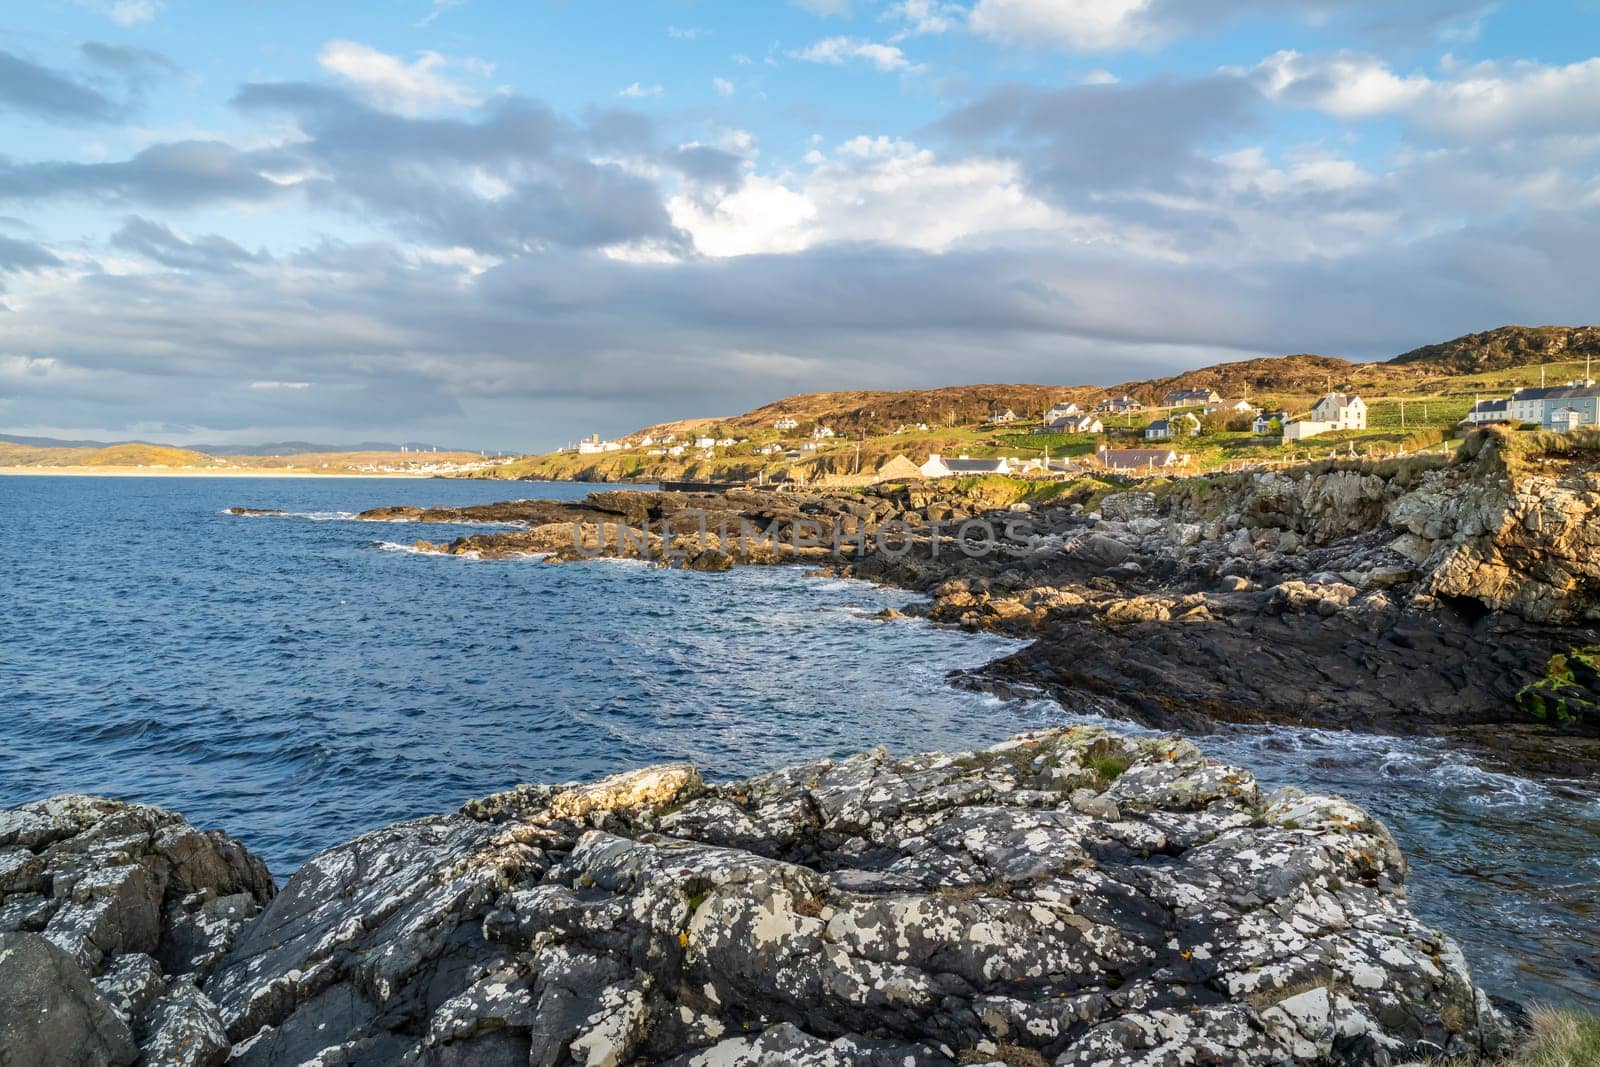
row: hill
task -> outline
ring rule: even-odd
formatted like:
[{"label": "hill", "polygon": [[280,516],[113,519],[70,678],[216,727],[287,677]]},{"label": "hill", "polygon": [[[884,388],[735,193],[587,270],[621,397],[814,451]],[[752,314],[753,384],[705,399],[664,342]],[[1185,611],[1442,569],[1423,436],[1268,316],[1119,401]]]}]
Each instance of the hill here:
[{"label": "hill", "polygon": [[[868,476],[901,454],[919,464],[929,454],[1058,459],[1085,455],[1104,442],[1114,447],[1144,444],[1143,431],[1155,411],[1106,417],[1106,435],[1031,434],[1048,407],[1068,400],[1086,409],[1108,397],[1127,393],[1155,410],[1170,391],[1208,388],[1229,399],[1246,396],[1253,406],[1303,417],[1319,395],[1331,390],[1359,393],[1369,404],[1368,430],[1325,434],[1301,446],[1251,432],[1247,418],[1208,418],[1202,436],[1173,442],[1199,470],[1291,461],[1334,451],[1385,455],[1443,444],[1478,398],[1505,396],[1518,387],[1579,377],[1584,373],[1583,354],[1600,351],[1600,327],[1505,327],[1397,356],[1387,362],[1357,362],[1324,355],[1302,354],[1220,363],[1160,378],[1129,381],[1111,387],[987,384],[904,391],[844,391],[798,394],[738,415],[661,423],[621,437],[621,450],[587,454],[565,452],[527,458],[475,476],[607,481],[794,479],[838,484]],[[676,457],[665,454],[660,439],[670,433],[681,444],[696,436],[735,439],[708,456],[692,447]],[[1020,418],[1011,426],[988,425],[989,413],[1010,408]],[[834,437],[811,442],[813,428],[831,428]],[[779,431],[779,419],[791,419],[798,425]]]},{"label": "hill", "polygon": [[1473,374],[1557,362],[1579,362],[1587,358],[1600,360],[1600,326],[1569,327],[1552,326],[1536,327],[1507,326],[1485,332],[1465,335],[1450,341],[1418,348],[1395,357],[1389,361],[1391,365],[1430,364],[1450,374]]}]

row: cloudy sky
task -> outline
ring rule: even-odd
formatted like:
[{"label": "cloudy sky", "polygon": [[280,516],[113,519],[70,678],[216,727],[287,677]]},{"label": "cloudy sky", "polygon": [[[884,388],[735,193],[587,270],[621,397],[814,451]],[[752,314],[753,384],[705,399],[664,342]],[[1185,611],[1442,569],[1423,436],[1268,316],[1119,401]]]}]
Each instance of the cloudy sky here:
[{"label": "cloudy sky", "polygon": [[195,441],[423,439],[476,448],[539,449],[664,418],[735,412],[794,391],[1004,381],[1106,383],[1223,359],[1303,350],[1367,359],[1499,324],[1594,322],[1600,303],[1600,0],[765,0],[607,0],[374,0],[360,4],[274,0],[37,0],[0,9],[0,431],[50,435]]}]

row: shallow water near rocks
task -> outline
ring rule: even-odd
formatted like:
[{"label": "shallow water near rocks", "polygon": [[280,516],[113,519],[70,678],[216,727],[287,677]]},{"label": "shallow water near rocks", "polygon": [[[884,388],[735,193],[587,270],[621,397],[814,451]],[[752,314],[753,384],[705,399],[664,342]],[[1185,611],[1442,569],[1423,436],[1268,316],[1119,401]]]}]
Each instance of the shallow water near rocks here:
[{"label": "shallow water near rocks", "polygon": [[[582,497],[584,486],[378,479],[30,478],[0,478],[0,807],[71,790],[142,800],[179,810],[200,826],[225,828],[267,859],[280,881],[312,852],[394,820],[450,811],[464,801],[523,781],[564,781],[672,759],[691,759],[713,777],[742,776],[801,760],[884,745],[897,753],[988,745],[1022,730],[1086,719],[1051,702],[1000,701],[946,685],[948,670],[979,665],[1014,648],[1009,640],[863,617],[911,597],[849,581],[806,579],[798,568],[744,569],[720,576],[673,572],[624,563],[483,562],[398,551],[418,538],[449,539],[463,528],[352,522],[354,512],[385,504],[462,505],[525,496]],[[1487,988],[1522,1000],[1600,1001],[1600,803],[1592,796],[1479,769],[1442,743],[1307,730],[1230,730],[1200,739],[1209,754],[1251,768],[1265,783],[1344,793],[1387,821],[1412,863],[1411,894],[1419,912],[1457,937]],[[295,515],[243,517],[222,514],[229,505],[283,508]]]}]

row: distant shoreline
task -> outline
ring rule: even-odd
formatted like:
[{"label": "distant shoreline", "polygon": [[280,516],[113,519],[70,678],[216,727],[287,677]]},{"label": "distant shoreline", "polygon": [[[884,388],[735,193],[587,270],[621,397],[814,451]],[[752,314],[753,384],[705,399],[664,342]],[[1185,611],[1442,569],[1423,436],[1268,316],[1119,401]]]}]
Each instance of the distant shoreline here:
[{"label": "distant shoreline", "polygon": [[292,469],[238,469],[130,468],[9,466],[0,468],[0,476],[133,477],[181,477],[248,478],[315,478],[338,479],[367,478],[380,479],[436,479],[442,476],[428,473],[384,472],[341,472],[307,471]]}]

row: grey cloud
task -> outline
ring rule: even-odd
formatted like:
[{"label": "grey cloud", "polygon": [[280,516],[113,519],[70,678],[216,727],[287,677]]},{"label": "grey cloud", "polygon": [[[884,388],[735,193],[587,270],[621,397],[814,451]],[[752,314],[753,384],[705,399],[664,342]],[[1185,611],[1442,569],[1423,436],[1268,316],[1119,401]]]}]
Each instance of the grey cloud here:
[{"label": "grey cloud", "polygon": [[142,90],[160,79],[177,74],[180,69],[168,57],[152,50],[129,46],[119,46],[96,42],[86,42],[79,47],[82,55],[92,63],[115,74],[134,90]]},{"label": "grey cloud", "polygon": [[[672,227],[656,183],[617,164],[592,162],[588,154],[599,146],[613,151],[630,146],[650,154],[652,127],[640,118],[613,111],[597,113],[587,124],[567,120],[539,103],[515,96],[494,102],[473,119],[405,117],[373,109],[340,90],[305,84],[247,85],[233,100],[245,112],[285,112],[292,115],[308,140],[284,146],[282,152],[327,177],[304,186],[307,194],[329,205],[380,213],[412,237],[506,255],[546,242],[583,248],[651,238],[684,247],[686,239]],[[489,191],[479,187],[486,182],[499,186]]]},{"label": "grey cloud", "polygon": [[0,51],[0,110],[10,110],[51,120],[78,123],[112,122],[122,115],[122,106],[97,90],[81,83],[67,75],[38,65],[7,51]]},{"label": "grey cloud", "polygon": [[0,235],[0,273],[36,270],[41,268],[61,266],[62,262],[56,255],[42,245],[29,241]]},{"label": "grey cloud", "polygon": [[235,271],[248,264],[264,262],[268,257],[261,253],[252,253],[222,236],[213,234],[186,240],[167,227],[138,216],[130,216],[111,238],[111,244],[120,249],[138,254],[172,269],[216,272]]},{"label": "grey cloud", "polygon": [[31,200],[70,196],[83,196],[121,202],[183,207],[219,201],[262,202],[282,197],[286,189],[263,176],[261,170],[275,160],[269,153],[244,153],[222,142],[190,141],[153,145],[125,161],[89,164],[62,162],[19,163],[0,155],[0,199]]},{"label": "grey cloud", "polygon": [[1188,181],[1216,173],[1216,166],[1207,151],[1215,141],[1253,129],[1258,123],[1262,101],[1259,91],[1243,76],[1221,74],[1192,80],[1158,79],[1146,82],[1045,89],[1016,85],[996,89],[945,116],[932,129],[959,146],[998,153],[1022,160],[1034,183],[1064,200],[1078,201],[1088,194],[1181,188]]}]

